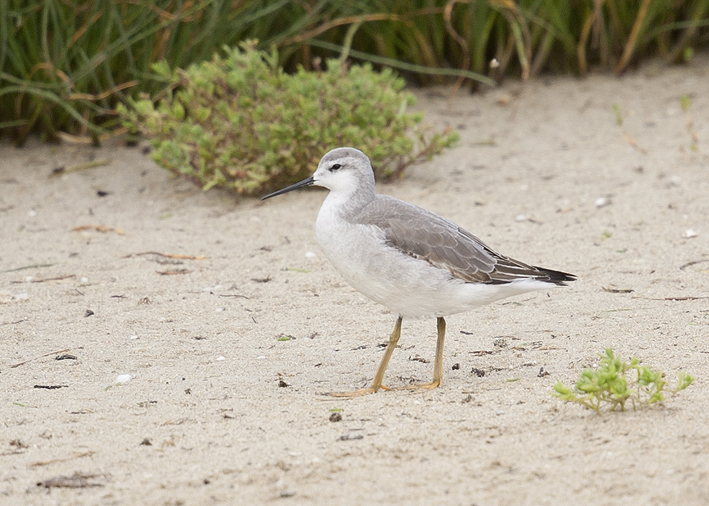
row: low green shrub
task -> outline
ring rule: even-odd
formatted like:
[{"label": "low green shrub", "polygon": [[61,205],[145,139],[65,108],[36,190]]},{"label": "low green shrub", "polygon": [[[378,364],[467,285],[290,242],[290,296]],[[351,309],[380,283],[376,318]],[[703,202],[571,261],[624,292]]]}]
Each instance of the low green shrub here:
[{"label": "low green shrub", "polygon": [[[612,349],[608,348],[601,357],[598,368],[594,370],[587,369],[582,372],[573,388],[567,386],[560,382],[555,383],[553,395],[565,401],[579,403],[593,410],[600,415],[604,409],[611,411],[618,409],[625,410],[626,404],[629,400],[635,410],[641,406],[655,404],[664,400],[663,390],[666,385],[663,372],[655,371],[648,367],[640,365],[640,360],[633,357],[629,364],[615,355]],[[694,381],[693,377],[686,373],[679,373],[677,387],[669,392],[674,394],[686,388]]]},{"label": "low green shrub", "polygon": [[388,70],[376,72],[368,65],[349,67],[338,60],[327,60],[327,70],[308,72],[301,68],[293,75],[286,74],[279,66],[277,52],[256,51],[254,41],[241,44],[241,49],[224,48],[224,57],[217,55],[210,61],[191,66],[186,70],[171,70],[165,62],[155,66],[154,71],[171,79],[172,86],[160,100],[145,97],[118,108],[126,126],[133,132],[140,132],[152,139],[154,160],[165,168],[188,177],[207,189],[216,186],[226,187],[243,194],[255,194],[286,185],[309,175],[322,155],[332,148],[352,145],[368,154],[378,179],[397,177],[410,164],[438,153],[458,140],[456,131],[432,132],[421,125],[422,113],[407,113],[407,108],[415,103],[415,95],[402,90],[405,82]]}]

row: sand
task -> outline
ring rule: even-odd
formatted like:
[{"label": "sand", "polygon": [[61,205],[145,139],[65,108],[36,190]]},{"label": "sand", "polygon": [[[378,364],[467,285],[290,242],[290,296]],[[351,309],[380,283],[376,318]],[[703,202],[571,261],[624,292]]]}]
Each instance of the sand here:
[{"label": "sand", "polygon": [[[409,170],[403,179],[377,188],[457,221],[500,252],[527,262],[577,274],[573,286],[518,296],[448,319],[443,387],[425,392],[394,391],[348,400],[328,398],[322,393],[360,388],[372,379],[396,316],[352,290],[324,258],[316,242],[313,225],[325,192],[311,189],[262,202],[213,190],[207,193],[155,166],[139,148],[50,146],[34,141],[22,149],[0,144],[0,503],[4,505],[415,504],[425,505],[706,504],[709,486],[709,266],[709,63],[705,56],[682,68],[650,64],[620,79],[608,76],[542,78],[524,85],[511,82],[489,93],[470,96],[461,92],[449,103],[446,89],[417,91],[427,122],[460,129],[460,146]],[[693,386],[653,408],[599,415],[576,404],[564,403],[550,395],[557,380],[571,385],[584,368],[593,367],[606,346],[666,372],[671,386],[681,370],[697,377]],[[406,320],[385,381],[393,387],[430,380],[435,342],[435,320]],[[98,160],[96,168],[50,177],[52,170]],[[680,105],[684,94],[692,100],[687,114]],[[614,104],[624,121],[618,125]]]}]

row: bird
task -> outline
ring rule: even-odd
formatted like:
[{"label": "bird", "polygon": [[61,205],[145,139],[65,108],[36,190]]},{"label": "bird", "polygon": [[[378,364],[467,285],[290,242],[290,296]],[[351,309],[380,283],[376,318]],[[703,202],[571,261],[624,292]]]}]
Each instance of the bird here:
[{"label": "bird", "polygon": [[322,158],[312,176],[263,197],[262,201],[308,186],[320,186],[329,190],[317,216],[315,230],[318,242],[324,254],[335,268],[352,287],[370,299],[387,307],[398,316],[379,366],[369,387],[347,392],[335,392],[328,394],[337,397],[356,397],[391,389],[383,384],[384,375],[393,352],[400,338],[403,318],[437,318],[437,341],[432,381],[399,388],[429,390],[441,386],[443,374],[443,352],[446,329],[445,317],[474,309],[501,299],[531,291],[563,286],[577,278],[573,274],[531,265],[498,253],[477,237],[445,218],[402,200],[375,192],[375,177],[369,158],[360,150],[348,146],[329,150]]}]

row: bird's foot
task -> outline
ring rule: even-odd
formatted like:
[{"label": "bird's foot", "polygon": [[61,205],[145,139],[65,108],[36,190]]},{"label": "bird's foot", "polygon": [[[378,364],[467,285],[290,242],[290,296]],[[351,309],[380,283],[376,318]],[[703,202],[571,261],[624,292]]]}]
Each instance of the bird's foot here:
[{"label": "bird's foot", "polygon": [[376,393],[380,389],[388,391],[392,389],[384,385],[380,385],[379,387],[375,387],[371,386],[367,388],[359,389],[354,391],[348,392],[333,392],[326,394],[332,397],[349,398],[358,397],[370,394]]},{"label": "bird's foot", "polygon": [[431,390],[440,386],[442,381],[438,380],[439,381],[433,381],[429,383],[415,384],[401,387],[397,387],[397,390]]}]

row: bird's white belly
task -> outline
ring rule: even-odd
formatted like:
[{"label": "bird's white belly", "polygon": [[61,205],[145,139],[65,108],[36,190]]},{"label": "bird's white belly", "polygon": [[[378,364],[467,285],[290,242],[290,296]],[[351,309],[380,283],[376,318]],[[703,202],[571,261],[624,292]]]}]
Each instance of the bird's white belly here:
[{"label": "bird's white belly", "polygon": [[337,213],[327,211],[327,199],[316,221],[316,232],[319,243],[325,255],[350,285],[369,298],[389,308],[394,312],[405,317],[422,317],[445,316],[465,311],[513,295],[551,286],[547,283],[530,280],[524,280],[502,285],[469,283],[451,277],[448,270],[436,267],[423,260],[409,256],[394,248],[385,244],[383,232],[376,226],[350,223],[339,217]]}]

